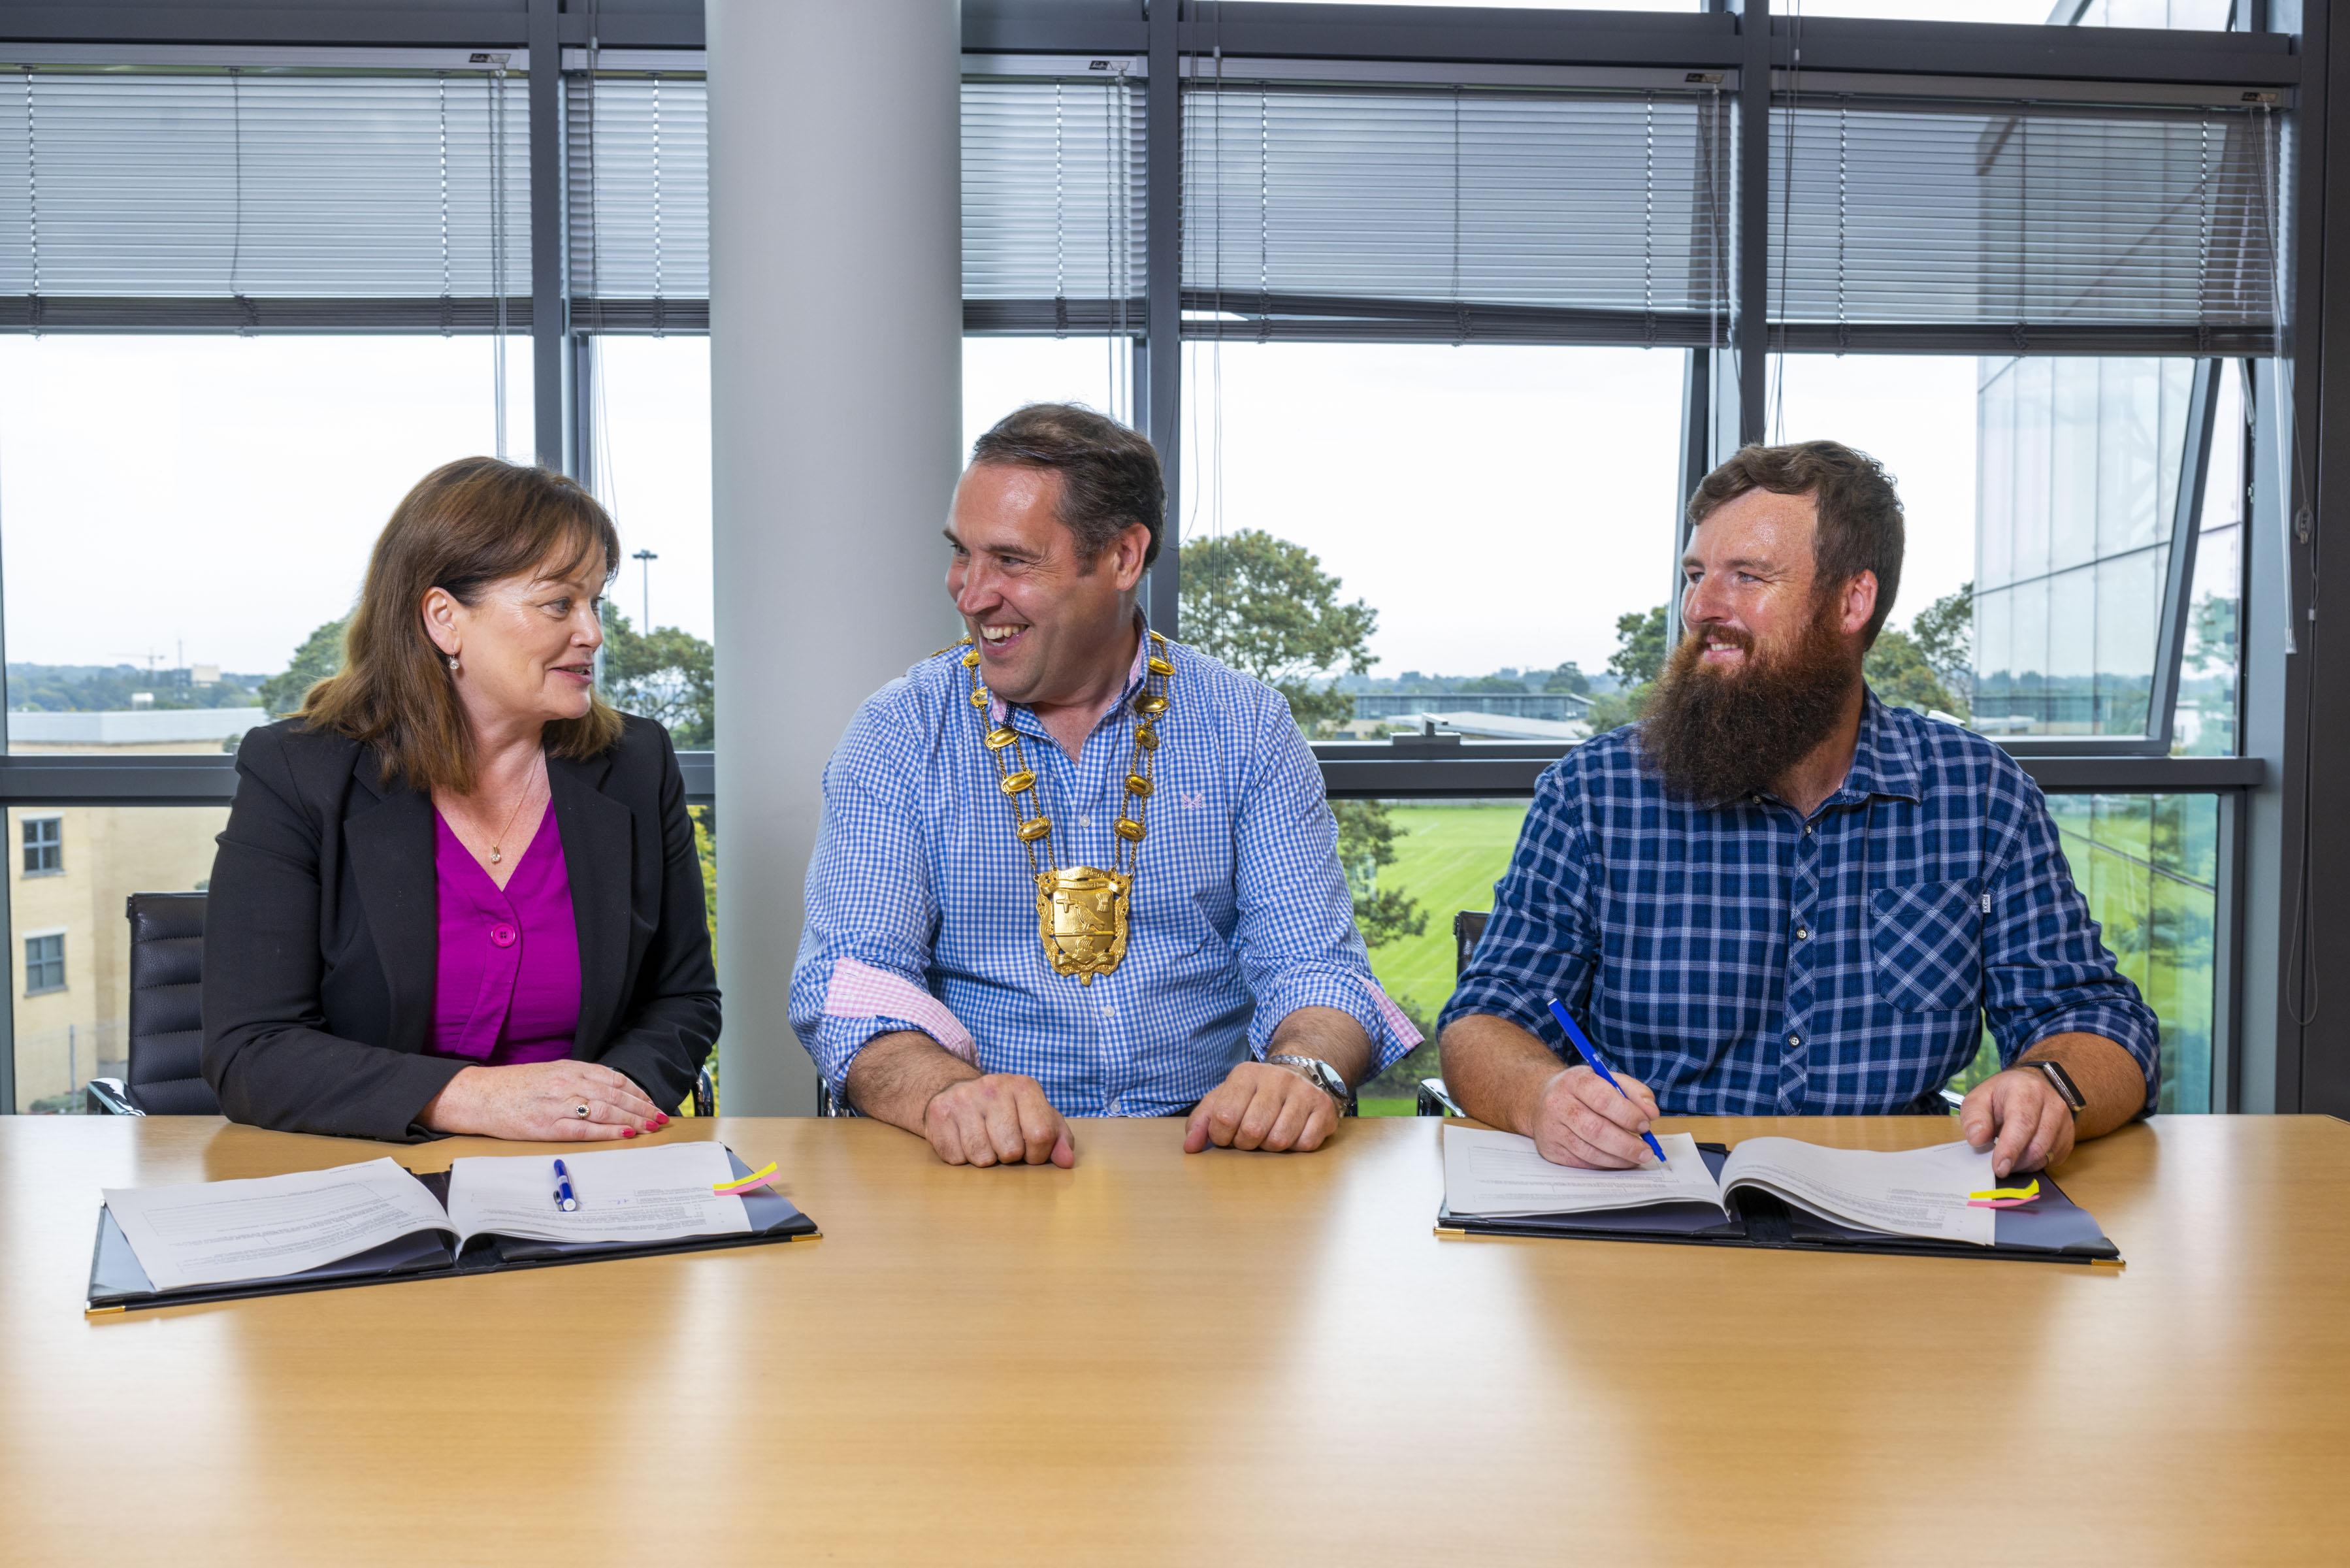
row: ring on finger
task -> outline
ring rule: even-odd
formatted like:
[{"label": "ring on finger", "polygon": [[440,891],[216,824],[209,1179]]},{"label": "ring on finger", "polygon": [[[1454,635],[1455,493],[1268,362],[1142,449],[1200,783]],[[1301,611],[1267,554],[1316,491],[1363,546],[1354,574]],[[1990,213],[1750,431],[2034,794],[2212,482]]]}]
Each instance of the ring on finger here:
[{"label": "ring on finger", "polygon": [[590,1106],[585,1103],[579,1103],[575,1106],[575,1116],[579,1118],[584,1119],[590,1115]]}]

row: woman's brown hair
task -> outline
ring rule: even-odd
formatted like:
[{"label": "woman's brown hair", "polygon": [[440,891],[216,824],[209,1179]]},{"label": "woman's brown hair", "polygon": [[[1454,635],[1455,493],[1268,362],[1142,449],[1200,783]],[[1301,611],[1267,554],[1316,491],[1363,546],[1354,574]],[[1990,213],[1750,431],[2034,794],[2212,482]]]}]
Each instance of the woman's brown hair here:
[{"label": "woman's brown hair", "polygon": [[[361,594],[346,628],[343,669],[310,689],[296,717],[311,727],[336,732],[372,745],[392,771],[418,790],[469,794],[475,782],[474,742],[445,659],[425,632],[423,597],[435,586],[471,607],[492,582],[526,573],[567,578],[599,556],[607,583],[618,569],[620,542],[609,516],[588,491],[566,475],[486,457],[452,461],[427,475],[399,504],[373,548]],[[608,750],[621,735],[622,716],[592,692],[590,709],[581,718],[550,722],[545,731],[546,749],[558,757],[585,759]]]}]

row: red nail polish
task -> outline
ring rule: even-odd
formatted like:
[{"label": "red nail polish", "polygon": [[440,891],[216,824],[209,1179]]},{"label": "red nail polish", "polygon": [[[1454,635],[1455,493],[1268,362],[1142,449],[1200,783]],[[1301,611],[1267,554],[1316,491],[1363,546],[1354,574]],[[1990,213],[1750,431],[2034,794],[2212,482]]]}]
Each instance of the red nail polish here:
[{"label": "red nail polish", "polygon": [[633,1137],[637,1136],[637,1129],[632,1127],[624,1129],[624,1137]]},{"label": "red nail polish", "polygon": [[665,1126],[670,1118],[665,1113],[657,1113],[654,1123],[655,1127]]}]

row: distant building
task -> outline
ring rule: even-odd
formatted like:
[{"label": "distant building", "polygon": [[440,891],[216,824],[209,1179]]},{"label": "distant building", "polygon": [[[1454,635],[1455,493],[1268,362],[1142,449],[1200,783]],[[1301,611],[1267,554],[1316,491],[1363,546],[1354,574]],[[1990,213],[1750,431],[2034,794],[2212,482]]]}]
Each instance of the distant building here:
[{"label": "distant building", "polygon": [[1359,692],[1353,696],[1355,720],[1386,720],[1436,711],[1450,714],[1478,713],[1555,722],[1586,720],[1593,701],[1590,696],[1563,692]]},{"label": "distant building", "polygon": [[[79,1107],[81,1087],[90,1077],[121,1073],[129,995],[126,899],[131,892],[202,889],[210,877],[215,836],[226,822],[225,807],[22,806],[6,812],[17,1109]],[[189,710],[141,708],[135,711],[7,713],[9,750],[17,754],[214,753],[268,717],[260,708]]]},{"label": "distant building", "polygon": [[[1422,711],[1392,717],[1383,722],[1388,730],[1458,735],[1479,740],[1553,741],[1574,744],[1591,738],[1591,724],[1582,720],[1549,720],[1477,711]],[[1447,702],[1456,699],[1436,699]]]}]

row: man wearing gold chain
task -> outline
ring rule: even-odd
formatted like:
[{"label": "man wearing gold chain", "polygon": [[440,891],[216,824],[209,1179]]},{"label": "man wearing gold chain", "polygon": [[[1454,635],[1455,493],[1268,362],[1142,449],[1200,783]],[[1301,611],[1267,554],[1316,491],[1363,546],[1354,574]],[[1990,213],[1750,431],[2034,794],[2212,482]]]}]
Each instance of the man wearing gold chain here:
[{"label": "man wearing gold chain", "polygon": [[1314,1149],[1353,1108],[1354,1088],[1420,1040],[1376,983],[1356,927],[1317,768],[1278,692],[1149,628],[1138,607],[1141,579],[1158,553],[1165,495],[1157,454],[1142,436],[1087,409],[1050,403],[1017,410],[980,440],[952,501],[947,585],[970,635],[883,688],[860,709],[826,771],[824,824],[808,877],[805,932],[793,978],[793,1023],[836,1096],[865,1114],[923,1135],[948,1163],[1073,1163],[1072,1116],[1186,1115],[1185,1148]]}]

